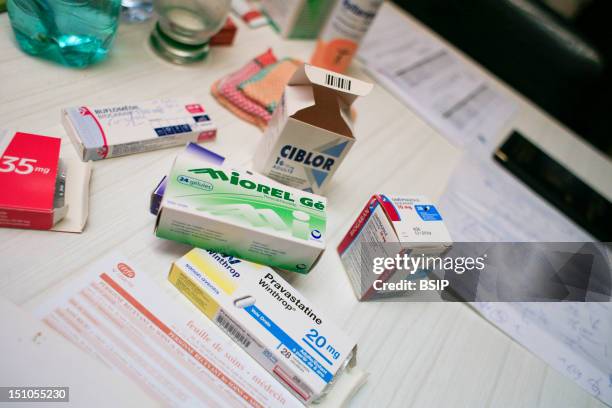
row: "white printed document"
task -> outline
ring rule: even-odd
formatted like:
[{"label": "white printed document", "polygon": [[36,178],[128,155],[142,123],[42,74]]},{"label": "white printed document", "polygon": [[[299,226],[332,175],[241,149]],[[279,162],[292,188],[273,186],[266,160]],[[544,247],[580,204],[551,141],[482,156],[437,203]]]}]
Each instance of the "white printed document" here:
[{"label": "white printed document", "polygon": [[[493,161],[479,162],[473,158],[465,157],[452,176],[439,204],[446,225],[454,242],[494,242],[501,241],[524,242],[590,242],[594,239]],[[474,302],[470,305],[480,312],[484,317],[548,364],[574,381],[585,390],[605,403],[612,406],[612,304],[608,302],[592,303],[565,302],[553,303],[540,302],[534,303]]]},{"label": "white printed document", "polygon": [[218,328],[177,293],[177,298],[173,298],[144,272],[120,255],[111,255],[94,264],[83,274],[52,292],[45,294],[43,301],[32,301],[27,306],[36,316],[80,348],[114,370],[130,378],[152,398],[166,406],[199,407],[303,407],[301,403]]},{"label": "white printed document", "polygon": [[362,42],[358,53],[358,57],[368,72],[380,83],[402,101],[408,105],[458,147],[475,148],[483,147],[489,152],[493,151],[499,131],[515,112],[517,108],[516,103],[502,94],[479,72],[474,68],[469,66],[450,51],[446,45],[437,39],[419,30],[409,18],[396,8],[388,4],[384,4]]}]

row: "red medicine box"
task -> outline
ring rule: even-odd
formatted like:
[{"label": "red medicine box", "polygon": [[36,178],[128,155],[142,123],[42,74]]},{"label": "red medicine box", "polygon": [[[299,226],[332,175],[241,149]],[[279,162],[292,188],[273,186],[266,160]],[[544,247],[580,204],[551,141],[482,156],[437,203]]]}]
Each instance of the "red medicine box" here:
[{"label": "red medicine box", "polygon": [[[67,206],[54,209],[54,197],[55,193],[61,140],[57,138],[17,132],[11,137],[10,133],[4,136],[10,140],[3,140],[0,134],[0,227],[35,229],[49,229],[66,214]],[[7,148],[2,151],[4,144]]]},{"label": "red medicine box", "polygon": [[219,32],[214,35],[210,40],[210,46],[229,46],[233,44],[237,31],[237,27],[233,21],[229,16],[224,25]]}]

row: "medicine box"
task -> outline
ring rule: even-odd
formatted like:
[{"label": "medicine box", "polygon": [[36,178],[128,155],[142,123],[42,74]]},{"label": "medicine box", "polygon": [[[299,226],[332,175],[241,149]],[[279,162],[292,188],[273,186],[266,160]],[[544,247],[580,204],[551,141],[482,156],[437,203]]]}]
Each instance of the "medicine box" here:
[{"label": "medicine box", "polygon": [[283,38],[308,39],[316,39],[335,2],[328,0],[261,0],[261,6],[263,11],[271,22],[273,26],[280,34]]},{"label": "medicine box", "polygon": [[355,141],[350,111],[350,107],[357,97],[366,95],[372,90],[372,84],[309,65],[305,63],[292,77],[286,87],[282,98],[261,141],[254,159],[254,169],[262,174],[288,186],[318,194],[323,192]]},{"label": "medicine box", "polygon": [[342,372],[356,363],[356,344],[343,333],[325,314],[270,268],[242,260],[234,257],[200,249],[194,249],[172,265],[168,279],[197,307],[241,346],[282,384],[304,403],[310,403],[325,395]]},{"label": "medicine box", "polygon": [[[209,161],[216,164],[221,164],[224,162],[225,158],[203,147],[193,143],[190,143],[185,149],[192,154],[200,156],[202,160]],[[164,176],[159,182],[151,194],[150,201],[150,213],[157,216],[167,185],[167,176]]]},{"label": "medicine box", "polygon": [[374,258],[393,258],[400,253],[410,255],[413,251],[430,256],[440,256],[450,249],[452,242],[441,215],[435,205],[427,197],[376,194],[372,196],[338,246],[337,250],[358,300],[368,300],[390,295],[377,293],[373,287],[374,280],[385,282],[391,282],[408,277],[392,269],[377,275],[372,272]]},{"label": "medicine box", "polygon": [[[18,132],[13,134],[8,132],[0,132],[0,226],[4,227],[38,229],[49,229],[65,216],[68,208],[63,202],[56,206],[56,186],[60,164],[59,158],[61,139],[57,138]],[[57,193],[63,194],[63,189]]]},{"label": "medicine box", "polygon": [[324,197],[288,187],[253,172],[214,163],[188,149],[178,155],[170,172],[156,225],[156,236],[224,253],[255,262],[301,273],[307,273],[318,260],[325,248],[326,232],[326,210],[327,202]]},{"label": "medicine box", "polygon": [[79,156],[83,161],[98,160],[182,145],[188,142],[201,142],[214,139],[216,135],[216,127],[202,104],[191,99],[169,98],[130,104],[73,107],[62,110],[62,122]]}]

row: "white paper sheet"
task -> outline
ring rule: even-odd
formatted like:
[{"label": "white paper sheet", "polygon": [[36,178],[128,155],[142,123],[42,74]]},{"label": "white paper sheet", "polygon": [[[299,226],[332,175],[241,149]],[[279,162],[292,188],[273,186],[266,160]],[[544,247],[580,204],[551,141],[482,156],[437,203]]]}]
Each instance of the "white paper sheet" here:
[{"label": "white paper sheet", "polygon": [[117,254],[113,254],[94,264],[84,273],[51,294],[46,294],[43,300],[30,302],[27,306],[38,317],[80,348],[114,370],[130,378],[155,400],[166,406],[197,407],[302,407],[303,405],[216,326],[178,294],[174,299],[151,279],[146,272],[135,267],[132,262]]},{"label": "white paper sheet", "polygon": [[[69,282],[42,294],[25,305],[36,317],[104,365],[129,378],[151,398],[164,406],[251,407],[304,407],[297,399],[176,290],[170,283],[165,289],[119,253],[106,256]],[[344,407],[366,381],[368,375],[358,367],[352,367],[340,376],[330,393],[317,405],[322,408]],[[45,364],[49,370],[59,369],[50,358]],[[81,390],[81,397],[86,398],[88,393]],[[53,346],[46,349],[46,353],[52,353]],[[83,353],[75,353],[75,359]]]},{"label": "white paper sheet", "polygon": [[[580,242],[593,241],[593,238],[531,191],[494,162],[480,162],[467,154],[452,177],[439,205],[447,227],[455,242],[466,241],[562,242],[573,241]],[[554,368],[569,377],[588,392],[608,405],[612,405],[612,303],[495,303],[473,302],[472,306],[491,322]]]},{"label": "white paper sheet", "polygon": [[[4,403],[0,406],[20,407],[33,406],[47,407],[51,406],[64,407],[112,408],[146,407],[151,408],[160,406],[131,381],[116,375],[109,369],[63,338],[29,313],[13,304],[6,299],[0,297],[0,323],[2,330],[0,337],[0,350],[2,350],[2,363],[0,371],[0,384],[22,386],[60,386],[69,388],[69,401],[60,403],[35,403],[27,404],[16,402],[12,404]],[[68,361],[70,369],[66,369]]]},{"label": "white paper sheet", "polygon": [[417,29],[407,17],[388,3],[381,7],[376,18],[362,42],[358,55],[366,70],[380,83],[419,114],[453,143],[460,147],[472,146],[492,151],[498,141],[496,139],[501,128],[510,118],[517,109],[516,104],[497,90],[481,74],[454,55],[443,43]]},{"label": "white paper sheet", "polygon": [[538,196],[495,162],[491,160],[484,161],[465,153],[462,160],[455,170],[439,202],[446,225],[451,234],[453,241],[460,242],[585,242],[595,240],[591,236]]}]

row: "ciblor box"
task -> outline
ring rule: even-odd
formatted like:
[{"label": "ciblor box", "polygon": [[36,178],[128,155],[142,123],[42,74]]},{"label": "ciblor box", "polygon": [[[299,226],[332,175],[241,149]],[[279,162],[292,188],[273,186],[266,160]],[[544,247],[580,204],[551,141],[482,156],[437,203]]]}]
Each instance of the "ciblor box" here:
[{"label": "ciblor box", "polygon": [[262,174],[288,186],[318,194],[323,193],[338,168],[347,155],[355,140],[350,110],[351,104],[360,96],[368,95],[373,85],[353,78],[305,64],[294,73],[286,87],[282,98],[261,141],[254,159],[254,169]]}]

